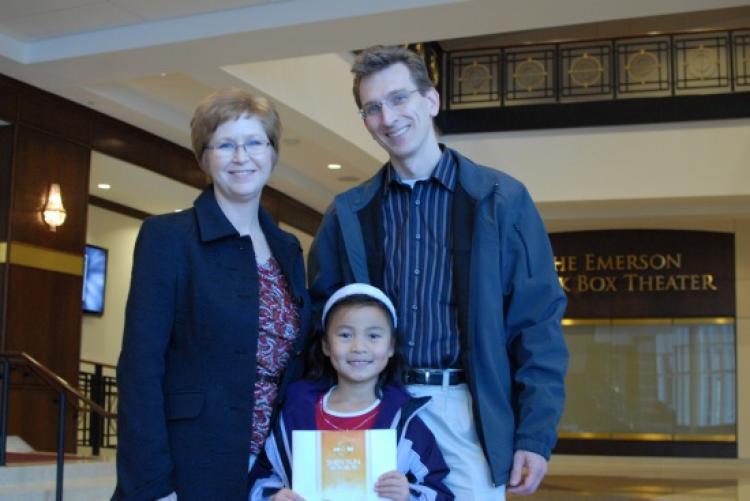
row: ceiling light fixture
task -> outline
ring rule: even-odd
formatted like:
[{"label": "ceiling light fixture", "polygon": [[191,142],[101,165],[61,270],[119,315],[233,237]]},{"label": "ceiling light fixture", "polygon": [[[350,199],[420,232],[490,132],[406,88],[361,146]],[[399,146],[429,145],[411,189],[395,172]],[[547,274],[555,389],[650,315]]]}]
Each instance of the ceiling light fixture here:
[{"label": "ceiling light fixture", "polygon": [[51,183],[46,203],[43,210],[43,218],[45,223],[49,225],[51,231],[55,232],[58,226],[60,226],[65,222],[66,216],[66,212],[62,200],[60,185],[57,183]]},{"label": "ceiling light fixture", "polygon": [[341,170],[342,168],[341,164],[337,164],[333,163],[332,164],[328,164],[328,169],[333,170]]},{"label": "ceiling light fixture", "polygon": [[111,187],[111,185],[106,183],[99,183],[98,185],[97,183],[97,188],[104,190],[109,190]]}]

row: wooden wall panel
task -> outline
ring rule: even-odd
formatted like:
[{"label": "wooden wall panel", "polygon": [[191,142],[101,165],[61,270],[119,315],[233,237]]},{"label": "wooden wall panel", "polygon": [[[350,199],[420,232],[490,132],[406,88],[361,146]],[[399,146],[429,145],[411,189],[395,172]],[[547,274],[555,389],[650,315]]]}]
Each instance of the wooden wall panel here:
[{"label": "wooden wall panel", "polygon": [[270,187],[266,187],[263,192],[261,203],[272,215],[277,222],[281,221],[301,230],[310,235],[315,235],[322,220],[321,214],[289,196]]},{"label": "wooden wall panel", "polygon": [[70,101],[32,87],[24,85],[20,89],[18,102],[19,112],[19,122],[26,124],[81,144],[90,144],[91,122],[88,109]]},{"label": "wooden wall panel", "polygon": [[[10,209],[12,201],[11,196],[12,161],[12,149],[14,126],[1,126],[0,131],[0,247],[8,242]],[[0,254],[0,352],[4,349],[5,338],[6,302],[6,273],[5,254]],[[0,97],[3,89],[3,81],[0,79]],[[2,108],[3,97],[0,98],[0,108]],[[0,253],[6,252],[4,249],[0,248]]]},{"label": "wooden wall panel", "polygon": [[[22,126],[19,129],[15,153],[13,190],[14,200],[11,217],[12,236],[14,240],[81,255],[85,244],[90,154],[90,149],[51,135]],[[67,215],[66,222],[53,233],[43,221],[41,212],[45,203],[49,187],[51,182],[58,182],[61,187],[63,202]]]},{"label": "wooden wall panel", "polygon": [[[81,307],[82,277],[13,265],[7,266],[8,282],[5,350],[26,352],[75,387],[77,382],[80,353]],[[56,422],[57,416],[56,393],[33,390],[17,390],[15,399],[9,409],[10,423],[15,423],[10,429],[11,433],[17,432],[26,440],[43,450],[56,450],[57,430]],[[72,440],[75,422],[70,418],[66,432],[68,445],[74,447]],[[75,448],[66,448],[69,452]]]},{"label": "wooden wall panel", "polygon": [[7,305],[6,301],[7,295],[7,269],[8,265],[0,262],[0,351],[5,351],[6,331]]},{"label": "wooden wall panel", "polygon": [[94,120],[91,142],[91,148],[106,154],[145,168],[159,172],[166,163],[166,142],[144,131],[100,114],[96,114]]},{"label": "wooden wall panel", "polygon": [[77,379],[80,345],[82,277],[15,265],[8,265],[7,330],[6,351],[25,351],[72,384],[76,385]]},{"label": "wooden wall panel", "polygon": [[17,100],[18,89],[15,81],[7,78],[0,75],[0,120],[4,120],[8,122],[16,122],[17,117],[18,98]]},{"label": "wooden wall panel", "polygon": [[208,178],[199,165],[192,151],[175,145],[170,145],[166,150],[166,160],[164,167],[163,174],[171,178],[179,180],[184,183],[201,189],[206,186],[209,182]]},{"label": "wooden wall panel", "polygon": [[[58,437],[58,408],[59,396],[57,392],[39,388],[14,388],[10,390],[9,407],[8,434],[20,436],[33,448],[39,451],[56,452]],[[65,447],[65,453],[75,453],[77,448],[76,439],[76,412],[69,403],[66,407]],[[19,376],[36,384],[36,379],[30,375],[13,374],[11,379],[15,382]],[[14,373],[21,372],[14,369]]]},{"label": "wooden wall panel", "polygon": [[261,205],[264,209],[268,211],[271,216],[278,222],[280,219],[280,197],[278,196],[278,192],[273,191],[266,187],[263,191],[261,195]]},{"label": "wooden wall panel", "polygon": [[8,240],[9,219],[11,202],[11,192],[13,139],[14,127],[10,126],[0,126],[0,243]]}]

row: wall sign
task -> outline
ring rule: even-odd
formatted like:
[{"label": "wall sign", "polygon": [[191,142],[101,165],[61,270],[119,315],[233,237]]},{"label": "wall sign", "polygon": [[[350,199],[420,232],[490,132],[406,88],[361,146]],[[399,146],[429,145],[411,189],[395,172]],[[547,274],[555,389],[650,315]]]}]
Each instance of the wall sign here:
[{"label": "wall sign", "polygon": [[565,232],[550,234],[558,276],[569,301],[566,318],[672,317],[735,316],[735,280],[734,235],[730,233],[668,230],[605,230],[599,231]]}]

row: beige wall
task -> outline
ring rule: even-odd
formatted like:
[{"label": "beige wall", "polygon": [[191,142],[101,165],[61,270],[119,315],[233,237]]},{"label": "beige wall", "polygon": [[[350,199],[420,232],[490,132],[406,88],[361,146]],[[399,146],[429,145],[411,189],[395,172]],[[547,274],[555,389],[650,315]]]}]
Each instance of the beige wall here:
[{"label": "beige wall", "polygon": [[130,279],[133,248],[141,222],[139,219],[124,216],[120,214],[93,206],[89,206],[88,213],[87,242],[108,249],[108,260],[104,315],[100,317],[84,315],[82,325],[81,358],[115,365],[121,346],[125,306]]},{"label": "beige wall", "polygon": [[737,352],[736,357],[737,361],[738,413],[737,419],[738,427],[738,455],[742,458],[750,458],[750,217],[745,217],[737,220],[736,244],[737,304]]},{"label": "beige wall", "polygon": [[750,119],[742,119],[630,126],[559,129],[447,136],[442,140],[478,162],[502,169],[525,183],[537,202],[561,202],[599,200],[659,199],[685,197],[718,197],[750,195]]}]

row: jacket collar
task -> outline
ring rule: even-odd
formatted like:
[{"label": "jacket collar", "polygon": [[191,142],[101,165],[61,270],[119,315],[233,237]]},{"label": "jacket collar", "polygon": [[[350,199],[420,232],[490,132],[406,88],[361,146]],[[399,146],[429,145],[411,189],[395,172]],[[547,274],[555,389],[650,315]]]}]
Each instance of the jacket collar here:
[{"label": "jacket collar", "polygon": [[[194,202],[194,208],[197,220],[201,241],[206,242],[239,235],[237,231],[220,208],[214,194],[213,185],[208,185]],[[275,251],[283,251],[277,246],[281,243],[294,243],[294,239],[278,228],[272,217],[264,208],[259,207],[259,221],[262,229],[267,238],[276,258],[278,257]]]},{"label": "jacket collar", "polygon": [[480,168],[480,166],[455,150],[446,148],[453,156],[458,166],[458,182],[470,197],[477,201],[484,199],[494,191],[496,183],[491,170],[484,168]]},{"label": "jacket collar", "polygon": [[[428,179],[433,179],[439,183],[445,188],[453,193],[456,182],[456,177],[455,173],[457,164],[453,156],[448,148],[441,144],[440,147],[442,153],[440,158],[431,173]],[[394,183],[403,184],[403,182],[390,161],[384,167],[385,170],[384,177],[383,193]]]},{"label": "jacket collar", "polygon": [[[329,381],[320,381],[300,380],[289,387],[285,399],[287,403],[295,401],[295,405],[285,405],[284,411],[286,426],[290,429],[315,429],[315,406],[323,394],[330,389],[331,385]],[[389,428],[393,423],[394,419],[398,412],[405,404],[414,399],[403,388],[392,385],[385,385],[383,389],[383,394],[381,398],[381,408],[373,428]],[[412,412],[415,412],[424,405],[418,405]]]},{"label": "jacket collar", "polygon": [[201,241],[207,242],[227,237],[240,235],[224,214],[216,201],[212,184],[205,188],[194,202],[194,207]]},{"label": "jacket collar", "polygon": [[[496,181],[489,172],[480,168],[476,163],[452,149],[440,144],[441,149],[447,154],[452,155],[458,170],[457,182],[475,202],[488,196],[495,188]],[[354,211],[358,211],[370,202],[383,188],[388,176],[389,163],[387,163],[372,177],[359,186],[340,195]]]}]

